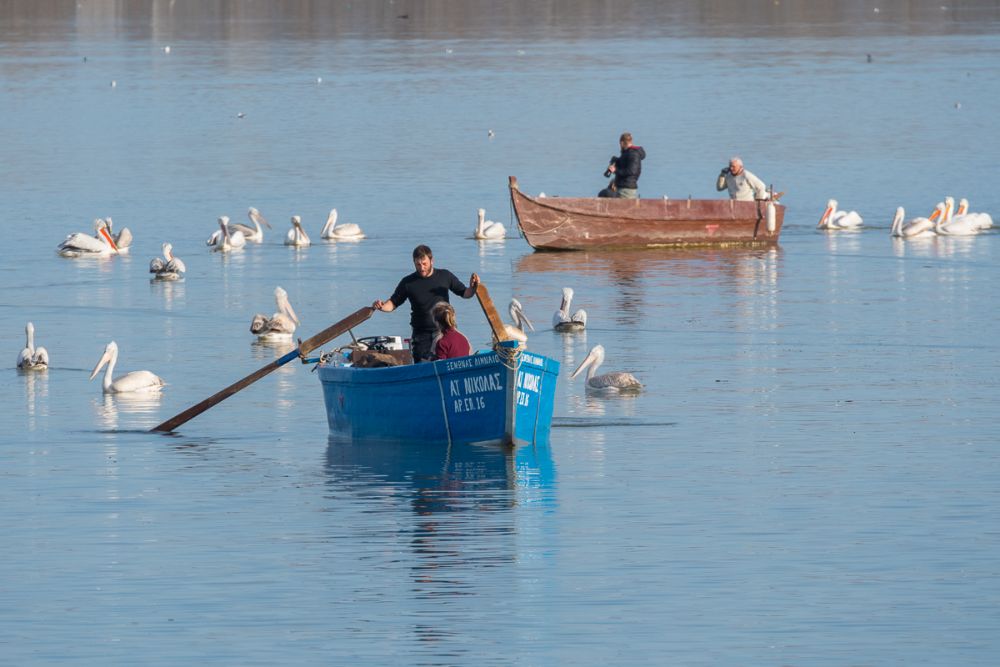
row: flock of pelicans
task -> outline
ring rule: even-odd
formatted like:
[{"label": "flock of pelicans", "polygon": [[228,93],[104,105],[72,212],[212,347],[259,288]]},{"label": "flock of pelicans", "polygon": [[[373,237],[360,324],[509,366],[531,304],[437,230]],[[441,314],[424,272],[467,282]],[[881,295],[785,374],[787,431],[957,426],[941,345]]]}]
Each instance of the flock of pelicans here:
[{"label": "flock of pelicans", "polygon": [[[58,255],[69,258],[102,257],[128,253],[133,240],[131,232],[126,227],[115,233],[112,218],[94,220],[94,236],[81,232],[70,234],[57,248]],[[90,376],[91,381],[105,368],[102,386],[104,393],[112,394],[160,391],[165,384],[162,378],[149,371],[133,371],[118,377],[113,376],[119,353],[117,343],[113,340],[107,346]],[[219,229],[208,237],[205,244],[216,252],[231,252],[241,249],[249,243],[263,243],[264,229],[272,227],[256,208],[250,207],[247,214],[251,224],[232,223],[226,215],[218,219]],[[263,343],[290,342],[300,322],[284,289],[279,286],[274,291],[276,311],[269,316],[258,312],[251,320],[250,331]],[[575,378],[587,368],[586,386],[589,390],[638,391],[643,385],[629,372],[596,373],[606,357],[603,346],[596,345],[570,377]],[[563,287],[560,306],[552,318],[553,329],[564,334],[585,331],[588,315],[582,308],[570,313],[574,290]],[[50,362],[48,350],[34,343],[35,330],[32,322],[26,324],[26,345],[17,357],[17,368],[23,371],[45,371]],[[153,258],[148,266],[154,280],[172,281],[181,279],[186,271],[185,263],[173,254],[173,244],[162,243],[163,257]],[[337,209],[332,209],[320,235],[325,240],[354,241],[366,238],[361,228],[353,223],[337,224]],[[527,342],[527,331],[535,331],[519,300],[511,299],[509,310],[512,323],[505,326],[508,337],[518,341],[523,348]],[[503,224],[485,220],[485,209],[478,209],[478,222],[472,236],[478,240],[498,240],[506,237]],[[297,215],[291,217],[291,224],[284,241],[285,245],[302,247],[312,244]]]},{"label": "flock of pelicans", "polygon": [[[954,197],[949,196],[936,205],[929,217],[918,217],[907,220],[904,207],[897,207],[890,230],[891,237],[906,239],[925,238],[939,236],[972,236],[993,227],[992,217],[986,213],[969,212],[969,201],[962,197],[956,209]],[[827,230],[840,230],[859,229],[863,224],[863,218],[855,211],[838,211],[838,202],[831,198],[816,228]]]}]

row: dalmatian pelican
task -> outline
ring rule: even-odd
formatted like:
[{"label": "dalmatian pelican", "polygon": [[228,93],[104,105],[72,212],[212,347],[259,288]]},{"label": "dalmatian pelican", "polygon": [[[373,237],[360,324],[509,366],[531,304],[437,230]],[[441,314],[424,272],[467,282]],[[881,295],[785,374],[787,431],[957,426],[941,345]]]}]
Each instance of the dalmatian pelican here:
[{"label": "dalmatian pelican", "polygon": [[251,333],[256,334],[260,342],[280,342],[291,341],[299,321],[289,301],[287,293],[281,286],[275,288],[274,293],[277,309],[270,317],[260,313],[254,315],[250,327]]},{"label": "dalmatian pelican", "polygon": [[26,346],[19,354],[17,360],[17,368],[21,370],[30,371],[43,371],[48,369],[49,363],[49,356],[46,348],[40,346],[35,348],[34,341],[34,327],[32,322],[28,322],[25,328],[26,336]]},{"label": "dalmatian pelican", "polygon": [[616,391],[620,392],[641,390],[643,386],[632,373],[618,371],[597,375],[597,370],[605,358],[605,351],[602,345],[595,345],[581,364],[571,375],[571,379],[577,377],[583,370],[589,366],[586,382],[587,389],[597,391]]},{"label": "dalmatian pelican", "polygon": [[106,347],[102,356],[90,376],[90,380],[94,379],[105,365],[107,366],[102,385],[104,394],[113,394],[137,392],[149,392],[160,391],[165,384],[162,378],[149,371],[143,370],[130,372],[112,380],[113,371],[118,359],[119,351],[115,341],[111,341]]}]

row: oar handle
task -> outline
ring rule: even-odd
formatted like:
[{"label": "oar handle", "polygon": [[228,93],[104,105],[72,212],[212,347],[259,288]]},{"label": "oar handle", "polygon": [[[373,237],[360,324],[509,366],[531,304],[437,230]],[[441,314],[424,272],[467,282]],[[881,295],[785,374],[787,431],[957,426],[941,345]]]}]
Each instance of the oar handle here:
[{"label": "oar handle", "polygon": [[169,432],[260,379],[293,360],[325,344],[334,338],[369,319],[373,311],[372,307],[363,307],[351,315],[325,329],[303,342],[295,349],[213,395],[153,428],[152,431]]},{"label": "oar handle", "polygon": [[490,326],[491,329],[498,342],[508,340],[506,329],[485,285],[480,281],[476,289],[476,295]]}]

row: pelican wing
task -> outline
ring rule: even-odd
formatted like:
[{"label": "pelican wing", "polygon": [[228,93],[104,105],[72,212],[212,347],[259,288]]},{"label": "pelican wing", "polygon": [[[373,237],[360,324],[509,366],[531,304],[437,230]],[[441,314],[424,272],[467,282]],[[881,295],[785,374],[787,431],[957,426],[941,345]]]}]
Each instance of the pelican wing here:
[{"label": "pelican wing", "polygon": [[78,232],[67,236],[65,240],[59,245],[59,250],[74,250],[83,252],[100,253],[109,252],[112,248],[105,242],[87,234]]},{"label": "pelican wing", "polygon": [[164,267],[164,271],[168,272],[177,273],[182,273],[186,272],[186,267],[183,261],[177,257],[173,257],[171,260],[166,263]]},{"label": "pelican wing", "polygon": [[110,391],[116,393],[124,393],[138,391],[142,391],[159,390],[165,383],[162,378],[149,371],[143,370],[131,372],[117,378],[111,384]]},{"label": "pelican wing", "polygon": [[114,236],[115,243],[120,250],[127,248],[132,244],[133,238],[132,234],[126,226],[118,234]]},{"label": "pelican wing", "polygon": [[270,320],[267,321],[265,332],[278,333],[283,333],[292,334],[296,329],[296,323],[288,316],[283,313],[275,313]]},{"label": "pelican wing", "polygon": [[36,347],[33,362],[34,366],[49,366],[49,355],[46,348],[42,347]]},{"label": "pelican wing", "polygon": [[635,376],[627,372],[610,372],[605,374],[594,376],[588,380],[588,386],[597,389],[641,389],[642,385]]},{"label": "pelican wing", "polygon": [[164,270],[165,263],[162,258],[156,257],[151,260],[149,266],[149,273],[158,273]]}]

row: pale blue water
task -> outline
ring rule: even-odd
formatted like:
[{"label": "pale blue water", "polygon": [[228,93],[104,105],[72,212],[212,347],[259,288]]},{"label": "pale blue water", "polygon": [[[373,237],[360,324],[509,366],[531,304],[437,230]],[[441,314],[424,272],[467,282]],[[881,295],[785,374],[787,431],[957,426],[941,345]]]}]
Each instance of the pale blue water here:
[{"label": "pale blue water", "polygon": [[[0,660],[5,664],[378,664],[993,665],[1000,661],[998,386],[998,233],[903,244],[887,236],[894,207],[925,216],[943,196],[968,197],[974,209],[1000,214],[997,189],[1000,14],[989,2],[942,9],[937,3],[849,3],[832,9],[773,3],[577,3],[575,13],[546,3],[363,3],[297,11],[258,3],[162,4],[127,10],[86,2],[60,10],[17,2],[0,5],[0,188],[5,248],[0,255],[0,345],[10,360],[0,394]],[[166,437],[144,431],[284,352],[252,343],[251,314],[272,311],[274,286],[287,289],[308,336],[392,290],[420,242],[433,246],[438,264],[464,277],[477,270],[500,305],[515,295],[538,326],[529,346],[563,363],[551,447],[540,451],[414,450],[329,441],[318,379],[293,363]],[[734,152],[785,196],[789,209],[779,249],[535,254],[520,237],[482,246],[471,240],[476,208],[509,225],[506,178],[516,174],[526,192],[592,194],[623,129],[648,150],[640,189],[645,196],[714,197],[713,178]],[[136,235],[131,255],[103,261],[64,260],[53,252],[61,238],[108,214]],[[121,346],[120,371],[150,369],[169,382],[159,399],[104,398],[89,373],[111,338]],[[597,342],[607,347],[607,369],[634,371],[647,387],[638,398],[594,398],[567,375]],[[222,213],[241,221],[254,205],[275,225],[263,245],[226,258],[203,245]],[[546,330],[562,286],[572,286],[591,319],[587,334],[569,338]],[[29,319],[54,360],[47,375],[20,375],[12,368]],[[823,234],[813,228],[830,196],[867,220],[860,233]],[[151,284],[145,267],[166,240],[189,267],[181,284]],[[318,243],[319,230],[331,206],[370,237],[355,245]],[[407,334],[407,309],[374,317],[358,334]],[[317,244],[299,252],[280,244],[292,214],[299,214]],[[459,302],[459,326],[479,345],[489,336],[477,305]]]}]

